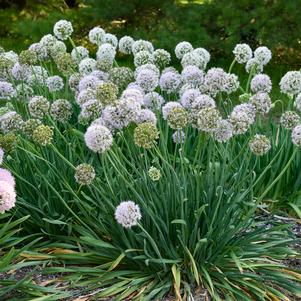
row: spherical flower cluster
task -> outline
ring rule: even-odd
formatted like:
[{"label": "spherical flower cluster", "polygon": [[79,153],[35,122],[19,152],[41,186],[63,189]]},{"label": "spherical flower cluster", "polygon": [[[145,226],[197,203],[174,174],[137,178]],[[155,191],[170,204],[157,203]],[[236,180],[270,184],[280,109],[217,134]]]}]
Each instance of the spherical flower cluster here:
[{"label": "spherical flower cluster", "polygon": [[53,137],[53,132],[52,128],[46,125],[39,125],[33,132],[32,137],[33,141],[41,145],[41,146],[45,146],[49,144],[51,144]]},{"label": "spherical flower cluster", "polygon": [[281,115],[280,122],[283,127],[287,129],[291,129],[298,125],[300,122],[300,117],[296,112],[292,111],[286,111]]},{"label": "spherical flower cluster", "polygon": [[154,48],[152,44],[148,41],[142,40],[136,40],[132,45],[132,52],[134,56],[139,52],[144,51],[149,51],[147,52],[152,53],[154,52]]},{"label": "spherical flower cluster", "polygon": [[0,117],[0,129],[5,133],[13,132],[21,129],[23,122],[22,118],[18,113],[14,111],[11,111],[6,113]]},{"label": "spherical flower cluster", "polygon": [[259,47],[254,51],[254,57],[261,65],[265,65],[270,61],[272,57],[272,53],[271,52],[267,47],[263,46]]},{"label": "spherical flower cluster", "polygon": [[59,76],[50,76],[52,77],[48,77],[46,81],[47,86],[50,92],[55,92],[59,91],[63,89],[64,85],[63,79]]},{"label": "spherical flower cluster", "polygon": [[240,83],[237,76],[234,74],[226,74],[225,77],[225,81],[222,90],[228,94],[230,94],[234,92],[239,88],[240,84]]},{"label": "spherical flower cluster", "polygon": [[34,43],[29,46],[29,50],[33,51],[35,52],[38,59],[38,60],[43,61],[47,60],[48,59],[48,55],[47,48],[41,43]]},{"label": "spherical flower cluster", "polygon": [[116,49],[118,45],[118,40],[116,36],[110,33],[106,33],[104,37],[104,43],[106,43],[110,44]]},{"label": "spherical flower cluster", "polygon": [[255,108],[257,112],[258,113],[262,115],[267,114],[270,110],[272,106],[272,103],[270,98],[268,94],[264,92],[258,92],[250,98],[250,102]]},{"label": "spherical flower cluster", "polygon": [[159,84],[162,91],[164,91],[169,94],[174,93],[176,93],[178,90],[182,81],[181,76],[178,72],[169,71],[164,73],[163,73],[160,78]]},{"label": "spherical flower cluster", "polygon": [[202,109],[201,109],[198,114],[197,124],[197,128],[200,130],[207,132],[213,133],[216,129],[221,119],[221,117],[220,113],[216,108],[210,107],[206,107]]},{"label": "spherical flower cluster", "polygon": [[17,137],[14,132],[13,134],[12,132],[4,135],[0,135],[0,147],[6,152],[4,153],[9,153],[13,151],[15,149],[17,142]]},{"label": "spherical flower cluster", "polygon": [[143,148],[148,149],[152,148],[155,145],[156,141],[159,137],[159,132],[154,124],[149,122],[139,124],[135,129],[134,132],[134,141],[136,145]]},{"label": "spherical flower cluster", "polygon": [[133,98],[124,98],[120,99],[120,100],[117,107],[118,111],[119,117],[122,121],[124,127],[131,123],[131,122],[135,122],[139,121],[140,116],[141,112],[141,103],[137,101]]},{"label": "spherical flower cluster", "polygon": [[7,183],[13,187],[15,187],[15,179],[12,175],[10,171],[6,170],[7,169],[0,168],[0,182],[5,182]]},{"label": "spherical flower cluster", "polygon": [[97,77],[100,81],[107,81],[109,77],[109,74],[108,73],[101,70],[95,70],[91,72],[90,75],[93,76]]},{"label": "spherical flower cluster", "polygon": [[159,181],[162,175],[161,174],[160,170],[153,166],[151,166],[148,171],[148,174],[151,180],[154,181]]},{"label": "spherical flower cluster", "polygon": [[97,52],[96,55],[98,61],[108,61],[108,64],[112,64],[116,54],[116,50],[114,46],[113,46],[109,43],[104,43],[99,47]]},{"label": "spherical flower cluster", "polygon": [[158,85],[158,78],[157,74],[153,70],[149,70],[143,69],[138,74],[136,80],[137,84],[146,92],[150,92],[154,90]]},{"label": "spherical flower cluster", "polygon": [[204,60],[206,64],[208,64],[210,60],[211,56],[209,52],[204,48],[199,47],[199,48],[194,49],[193,52],[196,53],[201,56]]},{"label": "spherical flower cluster", "polygon": [[12,84],[5,81],[0,81],[0,100],[9,100],[17,95],[14,89]]},{"label": "spherical flower cluster", "polygon": [[50,56],[54,59],[58,56],[65,54],[67,52],[67,48],[63,41],[57,41],[50,47],[48,53],[49,51]]},{"label": "spherical flower cluster", "polygon": [[204,83],[201,89],[204,94],[206,94],[205,92],[209,93],[210,95],[214,96],[218,93],[225,90],[225,85],[227,78],[227,73],[221,68],[210,68],[205,76]]},{"label": "spherical flower cluster", "polygon": [[131,54],[132,52],[132,46],[134,42],[134,39],[132,37],[128,36],[124,36],[119,40],[119,44],[118,47],[120,52],[124,54]]},{"label": "spherical flower cluster", "polygon": [[113,143],[113,137],[111,133],[107,127],[99,125],[93,125],[89,126],[84,136],[85,142],[87,147],[91,150],[98,153],[102,153],[110,149]]},{"label": "spherical flower cluster", "polygon": [[58,99],[52,103],[50,107],[50,114],[54,120],[56,120],[63,123],[67,122],[71,117],[72,115],[72,106],[70,102],[64,99]]},{"label": "spherical flower cluster", "polygon": [[202,95],[201,94],[199,90],[192,88],[194,89],[189,89],[185,90],[183,94],[181,95],[180,102],[184,108],[189,109],[191,108],[192,104],[198,96]]},{"label": "spherical flower cluster", "polygon": [[75,176],[74,176],[77,183],[81,185],[90,185],[93,181],[96,175],[95,172],[94,167],[89,164],[84,163],[79,165],[75,168]]},{"label": "spherical flower cluster", "polygon": [[140,109],[138,116],[135,121],[138,124],[148,122],[155,124],[157,123],[157,118],[155,114],[149,109]]},{"label": "spherical flower cluster", "polygon": [[262,92],[270,93],[272,88],[272,84],[271,80],[269,76],[265,74],[258,74],[254,76],[251,82],[251,89],[253,93]]},{"label": "spherical flower cluster", "polygon": [[135,78],[135,80],[141,71],[150,70],[154,72],[157,75],[158,79],[160,75],[160,71],[159,69],[156,65],[152,64],[143,64],[145,65],[138,66],[135,71],[134,74]]},{"label": "spherical flower cluster", "polygon": [[84,58],[79,64],[79,70],[80,74],[84,75],[88,75],[89,74],[96,69],[96,64],[97,64],[96,60],[95,60],[91,58]]},{"label": "spherical flower cluster", "polygon": [[301,72],[299,71],[289,71],[283,76],[280,82],[280,88],[282,93],[287,94],[297,94],[301,92]]},{"label": "spherical flower cluster", "polygon": [[135,101],[141,104],[143,104],[144,94],[143,89],[142,91],[139,85],[139,89],[136,87],[129,88],[129,87],[125,90],[123,92],[121,96],[121,99],[125,99],[130,98],[134,99]]},{"label": "spherical flower cluster", "polygon": [[102,81],[99,80],[96,76],[90,75],[86,75],[81,78],[78,84],[78,90],[81,91],[89,89],[94,90],[95,90]]},{"label": "spherical flower cluster", "polygon": [[251,73],[252,71],[253,75],[255,72],[255,74],[262,73],[263,69],[263,65],[255,58],[251,58],[246,64],[245,68],[247,73]]},{"label": "spherical flower cluster", "polygon": [[82,109],[79,116],[78,117],[79,123],[85,125],[99,117],[101,115],[102,107],[103,109],[102,105],[98,99],[90,99],[82,105]]},{"label": "spherical flower cluster", "polygon": [[61,20],[54,24],[54,26],[53,31],[56,37],[61,40],[67,40],[71,35],[73,31],[73,28],[71,22],[65,20]]},{"label": "spherical flower cluster", "polygon": [[291,135],[293,144],[299,147],[301,147],[301,125],[298,125],[293,128],[292,133]]},{"label": "spherical flower cluster", "polygon": [[166,120],[167,120],[169,114],[171,110],[177,107],[178,108],[182,108],[181,104],[178,102],[170,101],[172,102],[168,102],[162,107],[162,111],[163,119]]},{"label": "spherical flower cluster", "polygon": [[125,228],[130,228],[137,225],[139,220],[142,218],[139,206],[137,205],[132,201],[124,201],[119,204],[115,211],[115,220]]},{"label": "spherical flower cluster", "polygon": [[0,181],[0,213],[4,213],[4,212],[9,210],[15,206],[16,198],[16,193],[14,187],[7,182],[5,181]]},{"label": "spherical flower cluster", "polygon": [[114,104],[117,100],[118,91],[118,87],[114,84],[110,82],[105,82],[99,84],[96,90],[96,98],[102,103],[100,104],[107,105]]},{"label": "spherical flower cluster", "polygon": [[109,130],[113,132],[113,131],[122,129],[125,125],[125,123],[123,119],[121,117],[118,108],[114,106],[108,106],[103,109],[103,110],[100,118],[96,119],[92,124],[101,125],[106,126]]},{"label": "spherical flower cluster", "polygon": [[30,99],[28,106],[30,114],[32,117],[42,119],[48,112],[50,105],[50,104],[46,98],[42,96],[35,96]]},{"label": "spherical flower cluster", "polygon": [[248,44],[242,43],[244,44],[237,44],[234,49],[233,52],[233,53],[235,56],[236,61],[240,64],[244,64],[252,58],[252,50]]},{"label": "spherical flower cluster", "polygon": [[256,112],[255,108],[250,104],[240,104],[242,105],[237,105],[233,110],[230,115],[229,121],[230,121],[233,127],[233,134],[237,135],[246,133],[251,124],[253,124],[255,120]]},{"label": "spherical flower cluster", "polygon": [[126,67],[115,67],[117,68],[112,68],[109,72],[109,80],[115,84],[119,89],[119,90],[123,91],[128,85],[128,84],[134,80],[134,74],[132,70],[130,68]]},{"label": "spherical flower cluster", "polygon": [[137,67],[146,64],[151,64],[155,61],[154,60],[153,54],[147,51],[141,51],[136,54],[135,53],[134,60],[134,65]]},{"label": "spherical flower cluster", "polygon": [[185,132],[181,130],[178,130],[174,132],[172,136],[172,138],[173,142],[177,144],[181,144],[184,143],[185,139]]},{"label": "spherical flower cluster", "polygon": [[46,48],[48,52],[48,50],[49,48],[57,42],[57,41],[56,37],[50,34],[46,34],[48,35],[43,36],[40,41],[41,42],[39,42],[41,46]]},{"label": "spherical flower cluster", "polygon": [[[72,54],[66,53],[62,53],[64,54],[60,54],[55,57],[55,62],[59,71],[62,72],[63,75],[68,76],[74,74],[74,70],[76,69],[76,63],[73,59],[71,55]],[[83,69],[83,68],[84,67],[80,68]]]},{"label": "spherical flower cluster", "polygon": [[188,65],[183,69],[181,74],[182,76],[183,81],[186,83],[191,84],[196,87],[202,84],[204,80],[204,72],[197,67],[196,66]]},{"label": "spherical flower cluster", "polygon": [[172,109],[171,109],[168,115],[167,119],[169,126],[173,129],[182,129],[187,126],[188,120],[188,115],[187,111],[183,108],[176,107]]},{"label": "spherical flower cluster", "polygon": [[256,155],[259,156],[261,156],[267,153],[271,148],[271,144],[269,139],[264,135],[262,135],[256,134],[251,140],[249,143],[250,150]]},{"label": "spherical flower cluster", "polygon": [[33,133],[36,128],[42,124],[40,120],[38,119],[29,119],[25,121],[22,126],[22,131],[27,137],[32,138]]},{"label": "spherical flower cluster", "polygon": [[201,56],[198,51],[194,51],[184,54],[183,59],[182,57],[181,64],[183,68],[184,68],[191,65],[195,66],[202,70],[205,70],[207,65],[207,63],[205,57]]},{"label": "spherical flower cluster", "polygon": [[164,99],[159,93],[155,92],[150,92],[146,94],[145,95],[143,99],[143,104],[148,108],[155,110],[159,110],[164,103],[165,102]]},{"label": "spherical flower cluster", "polygon": [[23,81],[27,80],[30,75],[31,75],[31,71],[29,66],[27,65],[22,65],[18,63],[15,63],[13,67],[11,73],[12,71],[12,76],[17,80]]},{"label": "spherical flower cluster", "polygon": [[233,125],[227,120],[220,120],[218,123],[216,128],[214,132],[214,138],[219,142],[225,142],[229,140],[233,135]]},{"label": "spherical flower cluster", "polygon": [[105,35],[105,31],[101,28],[99,27],[95,27],[89,31],[89,38],[90,42],[97,45],[101,45],[103,43]]},{"label": "spherical flower cluster", "polygon": [[169,52],[163,49],[158,49],[154,51],[153,56],[154,61],[155,65],[159,67],[159,68],[163,68],[169,65],[171,58],[171,56]]},{"label": "spherical flower cluster", "polygon": [[82,46],[78,46],[72,49],[74,50],[71,51],[71,55],[74,61],[78,63],[84,59],[89,57],[89,50],[86,48]]},{"label": "spherical flower cluster", "polygon": [[21,65],[33,65],[37,64],[38,60],[38,57],[37,53],[33,50],[29,49],[28,50],[24,50],[20,52],[19,56],[18,61]]},{"label": "spherical flower cluster", "polygon": [[175,48],[175,54],[178,59],[182,59],[184,55],[192,51],[193,51],[193,46],[188,42],[183,41],[183,42],[178,43]]},{"label": "spherical flower cluster", "polygon": [[78,93],[76,97],[76,101],[79,106],[82,107],[82,105],[86,102],[91,99],[95,99],[96,98],[96,94],[94,90],[88,88],[87,90],[83,90]]}]

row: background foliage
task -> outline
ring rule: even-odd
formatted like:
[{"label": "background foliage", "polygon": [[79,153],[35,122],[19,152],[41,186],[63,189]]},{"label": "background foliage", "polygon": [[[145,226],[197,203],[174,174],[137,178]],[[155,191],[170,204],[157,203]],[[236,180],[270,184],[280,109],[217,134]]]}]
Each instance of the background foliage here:
[{"label": "background foliage", "polygon": [[223,61],[237,43],[242,42],[249,43],[254,48],[263,44],[270,48],[274,55],[273,63],[284,65],[285,69],[299,68],[301,61],[301,25],[299,17],[299,11],[300,1],[290,0],[200,0],[191,1],[177,0],[127,0],[125,5],[123,0],[112,0],[108,1],[100,0],[40,0],[36,1],[32,0],[0,0],[0,40],[5,49],[18,51],[34,42],[39,40],[41,36],[52,31],[52,25],[61,18],[69,19],[75,27],[77,41],[82,43],[90,28],[98,24],[119,37],[123,35],[130,35],[137,39],[147,36],[157,48],[164,48],[172,52],[175,45],[182,40],[187,40],[193,44],[207,48],[213,55],[213,59]]}]

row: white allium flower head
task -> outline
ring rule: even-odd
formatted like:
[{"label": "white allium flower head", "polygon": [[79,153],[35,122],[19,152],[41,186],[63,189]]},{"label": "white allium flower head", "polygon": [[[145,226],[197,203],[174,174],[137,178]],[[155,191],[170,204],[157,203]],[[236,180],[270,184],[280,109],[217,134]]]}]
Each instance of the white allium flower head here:
[{"label": "white allium flower head", "polygon": [[56,57],[61,54],[66,53],[67,49],[66,44],[65,46],[64,42],[60,41],[56,41],[51,47],[49,47],[48,51],[51,56],[55,58]]},{"label": "white allium flower head", "polygon": [[13,51],[9,51],[5,52],[4,54],[2,54],[4,57],[5,58],[13,62],[13,63],[17,63],[18,61],[18,54]]},{"label": "white allium flower head", "polygon": [[269,76],[265,74],[258,74],[254,76],[251,82],[251,89],[253,93],[262,92],[270,93],[272,88],[272,84],[271,80]]},{"label": "white allium flower head", "polygon": [[93,76],[97,77],[100,81],[107,81],[109,77],[109,74],[106,72],[99,70],[95,70],[91,72],[90,75]]},{"label": "white allium flower head", "polygon": [[232,112],[231,112],[229,120],[233,126],[233,132],[235,135],[242,134],[246,133],[250,126],[252,124],[255,122],[256,112],[255,108],[250,104],[242,104],[235,106]]},{"label": "white allium flower head", "polygon": [[181,76],[178,72],[168,71],[170,72],[166,72],[161,75],[159,83],[160,87],[161,90],[164,91],[169,94],[174,93],[176,93],[179,89],[182,82],[182,80]]},{"label": "white allium flower head", "polygon": [[146,92],[150,92],[154,90],[155,90],[158,85],[158,81],[159,81],[157,74],[154,71],[150,70],[141,70],[137,76],[136,81],[139,86]]},{"label": "white allium flower head", "polygon": [[136,101],[141,104],[143,104],[144,96],[145,95],[143,91],[139,89],[132,87],[134,88],[128,88],[124,90],[120,98],[121,99],[132,98]]},{"label": "white allium flower head", "polygon": [[87,90],[89,88],[95,90],[97,87],[102,81],[100,81],[97,77],[90,74],[83,77],[80,79],[78,87],[79,91]]},{"label": "white allium flower head", "polygon": [[0,129],[1,129],[3,133],[8,133],[14,131],[20,130],[23,124],[23,122],[22,118],[17,112],[13,111],[10,111],[4,114],[5,115],[0,116]]},{"label": "white allium flower head", "polygon": [[301,111],[301,93],[300,93],[296,96],[295,100],[294,105],[298,111]]},{"label": "white allium flower head", "polygon": [[101,28],[99,27],[95,27],[89,31],[89,38],[90,42],[97,45],[101,45],[103,43],[105,35],[105,31]]},{"label": "white allium flower head", "polygon": [[0,213],[4,213],[4,212],[9,210],[15,206],[16,198],[16,193],[14,187],[7,182],[3,181],[0,181]]},{"label": "white allium flower head", "polygon": [[283,126],[287,129],[291,129],[300,124],[300,117],[296,112],[292,111],[285,111],[281,116],[280,120],[280,124]]},{"label": "white allium flower head", "polygon": [[118,206],[115,211],[115,220],[125,228],[130,228],[137,225],[139,220],[142,218],[139,206],[132,201],[122,201]]},{"label": "white allium flower head", "polygon": [[239,88],[240,84],[239,80],[238,79],[237,75],[228,73],[228,74],[225,75],[225,80],[224,85],[222,90],[228,94],[230,94],[234,92]]},{"label": "white allium flower head", "polygon": [[244,44],[237,44],[234,49],[233,52],[234,55],[236,60],[239,64],[243,64],[248,62],[252,57],[253,53],[252,54],[252,50],[248,44],[242,43]]},{"label": "white allium flower head", "polygon": [[72,23],[68,21],[64,20],[61,20],[54,24],[54,26],[53,31],[56,37],[61,40],[67,40],[71,35],[73,31]]},{"label": "white allium flower head", "polygon": [[272,103],[270,98],[268,94],[264,92],[259,92],[255,94],[250,98],[250,103],[254,106],[257,112],[258,113],[263,115],[268,113],[272,107]]},{"label": "white allium flower head", "polygon": [[34,90],[27,84],[25,83],[21,83],[23,84],[18,84],[15,89],[18,97],[18,100],[26,100],[34,94]]},{"label": "white allium flower head", "polygon": [[263,71],[263,64],[255,58],[251,58],[246,64],[245,68],[247,73],[250,73],[251,71],[256,74],[258,73],[262,73]]},{"label": "white allium flower head", "polygon": [[188,42],[183,41],[183,42],[178,43],[175,48],[175,54],[178,59],[182,59],[184,55],[192,51],[193,51],[193,46]]},{"label": "white allium flower head", "polygon": [[96,69],[96,60],[95,60],[91,58],[84,58],[79,64],[79,72],[83,75],[87,75]]},{"label": "white allium flower head", "polygon": [[136,40],[132,45],[132,52],[134,56],[139,52],[142,51],[149,51],[147,52],[152,53],[154,52],[154,48],[152,44],[148,41],[142,40]]},{"label": "white allium flower head", "polygon": [[280,82],[280,89],[282,93],[290,95],[293,95],[297,94],[301,92],[301,72],[299,71],[289,71],[283,76]]},{"label": "white allium flower head", "polygon": [[104,37],[104,43],[108,43],[110,44],[116,49],[118,45],[118,40],[116,36],[110,33],[106,33]]},{"label": "white allium flower head", "polygon": [[9,170],[3,169],[5,168],[0,168],[0,181],[3,181],[8,183],[9,184],[13,187],[15,187],[15,179]]},{"label": "white allium flower head", "polygon": [[160,68],[163,68],[170,64],[171,56],[169,52],[163,49],[158,49],[154,51],[153,55],[154,59],[154,63]]},{"label": "white allium flower head", "polygon": [[163,97],[158,93],[156,92],[150,92],[146,94],[145,95],[143,101],[144,106],[151,109],[158,110],[159,110],[165,101]]},{"label": "white allium flower head", "polygon": [[12,76],[17,80],[23,81],[27,80],[30,75],[31,75],[31,71],[29,66],[27,65],[22,65],[18,63],[15,63],[12,69]]},{"label": "white allium flower head", "polygon": [[267,153],[271,148],[271,144],[269,139],[264,135],[256,134],[251,140],[249,143],[250,150],[256,155],[259,156],[261,156]]},{"label": "white allium flower head", "polygon": [[211,56],[209,52],[204,48],[197,48],[192,51],[198,54],[205,60],[206,64],[208,64],[211,58]]},{"label": "white allium flower head", "polygon": [[192,51],[183,55],[181,62],[182,67],[184,68],[190,65],[196,66],[202,70],[205,70],[207,65],[206,59],[197,52],[193,51]]},{"label": "white allium flower head", "polygon": [[152,64],[154,62],[154,58],[153,53],[151,53],[147,51],[141,51],[137,53],[136,53],[134,57],[134,65],[137,67],[147,64]]},{"label": "white allium flower head", "polygon": [[119,116],[122,120],[123,124],[123,126],[126,126],[132,122],[136,122],[139,118],[139,117],[141,110],[141,103],[137,101],[133,98],[121,98],[117,106]]},{"label": "white allium flower head", "polygon": [[166,120],[167,120],[169,114],[172,109],[177,108],[182,108],[182,106],[179,102],[171,101],[172,102],[168,102],[162,107],[162,111],[163,119]]},{"label": "white allium flower head", "polygon": [[4,152],[2,148],[0,148],[0,165],[4,164],[3,163],[4,156]]},{"label": "white allium flower head", "polygon": [[49,101],[43,96],[35,96],[31,98],[28,105],[30,115],[35,118],[41,119],[42,118],[47,114],[49,109],[50,105]]},{"label": "white allium flower head", "polygon": [[101,60],[105,58],[106,59],[110,59],[112,61],[114,60],[116,53],[116,49],[109,43],[105,43],[101,45],[100,45],[96,54],[97,60]]},{"label": "white allium flower head", "polygon": [[204,72],[201,70],[196,66],[188,65],[183,69],[181,74],[182,76],[183,81],[186,83],[192,84],[192,85],[197,87],[198,86],[202,84],[204,80]]},{"label": "white allium flower head", "polygon": [[185,90],[183,94],[182,94],[180,98],[180,102],[185,109],[190,109],[192,104],[195,100],[197,97],[201,95],[201,93],[198,89],[192,88],[194,89],[189,89]]},{"label": "white allium flower head", "polygon": [[14,89],[12,84],[8,82],[4,81],[0,81],[0,100],[9,100],[14,97],[16,96],[16,94],[15,89]]},{"label": "white allium flower head", "polygon": [[88,58],[89,56],[89,50],[86,48],[82,46],[78,46],[74,48],[73,48],[71,52],[71,55],[75,62],[79,63],[81,61],[85,58]]},{"label": "white allium flower head", "polygon": [[47,51],[47,47],[41,43],[34,43],[29,46],[29,50],[34,51],[36,53],[39,60],[43,61],[47,59],[48,59],[49,56]]},{"label": "white allium flower head", "polygon": [[254,58],[258,60],[262,65],[266,65],[271,59],[272,58],[272,54],[270,50],[266,47],[264,46],[260,46],[262,47],[258,47],[254,52]]},{"label": "white allium flower head", "polygon": [[55,76],[48,77],[46,81],[46,84],[50,92],[56,92],[62,90],[64,86],[64,82],[62,78],[59,76],[55,75]]},{"label": "white allium flower head", "polygon": [[292,133],[291,135],[293,144],[299,147],[301,147],[301,125],[297,125],[297,126],[293,128]]},{"label": "white allium flower head", "polygon": [[83,104],[88,101],[96,98],[96,91],[92,89],[87,89],[79,92],[76,97],[76,101],[79,106],[82,107]]},{"label": "white allium flower head", "polygon": [[205,76],[203,86],[202,84],[201,90],[204,94],[206,92],[213,96],[215,96],[217,93],[225,90],[226,83],[228,74],[221,68],[215,68],[215,67],[208,70]]},{"label": "white allium flower head", "polygon": [[139,112],[138,116],[136,120],[137,125],[138,124],[146,122],[149,122],[155,124],[157,123],[157,118],[155,114],[149,109],[141,109]]},{"label": "white allium flower head", "polygon": [[158,79],[160,75],[160,71],[156,65],[152,64],[151,64],[147,63],[149,64],[144,64],[140,66],[138,66],[135,70],[134,75],[136,79],[140,71],[145,70],[150,70],[154,71],[157,75]]},{"label": "white allium flower head", "polygon": [[88,148],[93,151],[98,153],[102,153],[110,149],[113,143],[113,137],[110,131],[107,127],[99,125],[93,125],[89,126],[84,136],[85,142]]},{"label": "white allium flower head", "polygon": [[222,119],[219,111],[214,107],[205,107],[198,112],[197,124],[197,128],[202,131],[213,133],[215,132],[221,120]]},{"label": "white allium flower head", "polygon": [[132,46],[134,42],[134,39],[132,37],[128,36],[124,36],[119,40],[119,44],[118,47],[120,52],[124,54],[131,54],[132,52]]},{"label": "white allium flower head", "polygon": [[225,142],[229,140],[233,135],[233,125],[227,120],[220,120],[218,123],[216,128],[214,132],[214,138],[219,142]]}]

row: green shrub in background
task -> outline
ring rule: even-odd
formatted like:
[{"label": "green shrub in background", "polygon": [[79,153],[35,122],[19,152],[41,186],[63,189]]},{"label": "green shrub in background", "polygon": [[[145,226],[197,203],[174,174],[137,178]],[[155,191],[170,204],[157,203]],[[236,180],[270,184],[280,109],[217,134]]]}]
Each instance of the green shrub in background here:
[{"label": "green shrub in background", "polygon": [[299,20],[299,1],[291,0],[243,0],[239,1],[231,0],[215,0],[179,1],[167,0],[163,1],[153,0],[146,0],[142,1],[134,0],[125,1],[120,0],[102,1],[97,0],[61,1],[7,1],[1,6],[5,9],[0,10],[1,25],[0,30],[1,43],[5,48],[18,50],[27,46],[52,29],[52,24],[60,18],[68,19],[75,24],[77,35],[74,39],[82,41],[91,26],[99,25],[119,36],[130,35],[137,39],[146,36],[158,47],[172,51],[171,46],[182,40],[186,40],[195,45],[201,45],[211,51],[215,60],[218,56],[219,61],[226,60],[226,56],[238,42],[246,42],[254,48],[263,43],[271,49],[276,57],[275,63],[298,68],[301,62],[301,49],[300,45],[301,27]]}]

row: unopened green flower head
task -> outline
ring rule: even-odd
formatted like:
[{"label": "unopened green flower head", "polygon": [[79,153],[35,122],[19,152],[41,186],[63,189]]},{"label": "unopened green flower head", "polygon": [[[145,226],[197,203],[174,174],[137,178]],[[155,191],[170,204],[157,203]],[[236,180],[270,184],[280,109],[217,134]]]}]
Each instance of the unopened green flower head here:
[{"label": "unopened green flower head", "polygon": [[15,148],[17,144],[17,136],[13,133],[9,133],[5,135],[0,135],[0,148],[2,148],[3,149],[5,153],[9,153],[13,151]]},{"label": "unopened green flower head", "polygon": [[185,128],[188,122],[188,113],[184,108],[180,107],[174,107],[169,113],[167,119],[169,126],[173,129],[180,129]]},{"label": "unopened green flower head", "polygon": [[52,128],[46,125],[39,125],[33,132],[32,139],[38,144],[45,146],[49,144],[51,144],[53,137],[53,132]]},{"label": "unopened green flower head", "polygon": [[159,181],[161,177],[161,173],[160,170],[153,166],[151,166],[148,171],[148,174],[152,181]]},{"label": "unopened green flower head", "polygon": [[81,185],[90,185],[93,181],[95,177],[95,171],[93,167],[89,164],[84,163],[79,165],[75,168],[75,181]]},{"label": "unopened green flower head", "polygon": [[243,93],[245,94],[241,94],[239,97],[239,101],[240,103],[249,102],[249,100],[252,95],[248,93]]},{"label": "unopened green flower head", "polygon": [[148,149],[152,148],[156,143],[156,141],[159,137],[159,132],[154,124],[149,122],[139,124],[135,129],[134,132],[134,140],[136,145],[140,147],[142,147]]},{"label": "unopened green flower head", "polygon": [[116,68],[112,68],[109,72],[109,80],[117,86],[119,90],[123,91],[128,85],[130,83],[134,80],[134,73],[130,68],[126,67],[114,67]]},{"label": "unopened green flower head", "polygon": [[28,119],[28,120],[24,122],[22,127],[22,131],[27,137],[31,138],[35,129],[42,124],[40,120],[38,119]]},{"label": "unopened green flower head", "polygon": [[62,53],[62,54],[55,56],[55,62],[59,71],[63,73],[65,76],[69,76],[73,74],[75,72],[76,68],[76,63],[73,59],[70,53]]},{"label": "unopened green flower head", "polygon": [[28,50],[21,51],[19,55],[19,63],[22,65],[33,65],[37,64],[38,60],[38,59],[37,55],[35,51],[31,50],[28,49]]},{"label": "unopened green flower head", "polygon": [[250,150],[256,155],[259,156],[265,155],[271,148],[271,144],[269,139],[264,135],[256,134],[251,140],[249,143]]},{"label": "unopened green flower head", "polygon": [[118,91],[118,87],[113,83],[109,82],[104,82],[106,83],[102,83],[97,87],[96,92],[96,97],[103,105],[107,105],[114,104],[117,100]]}]

